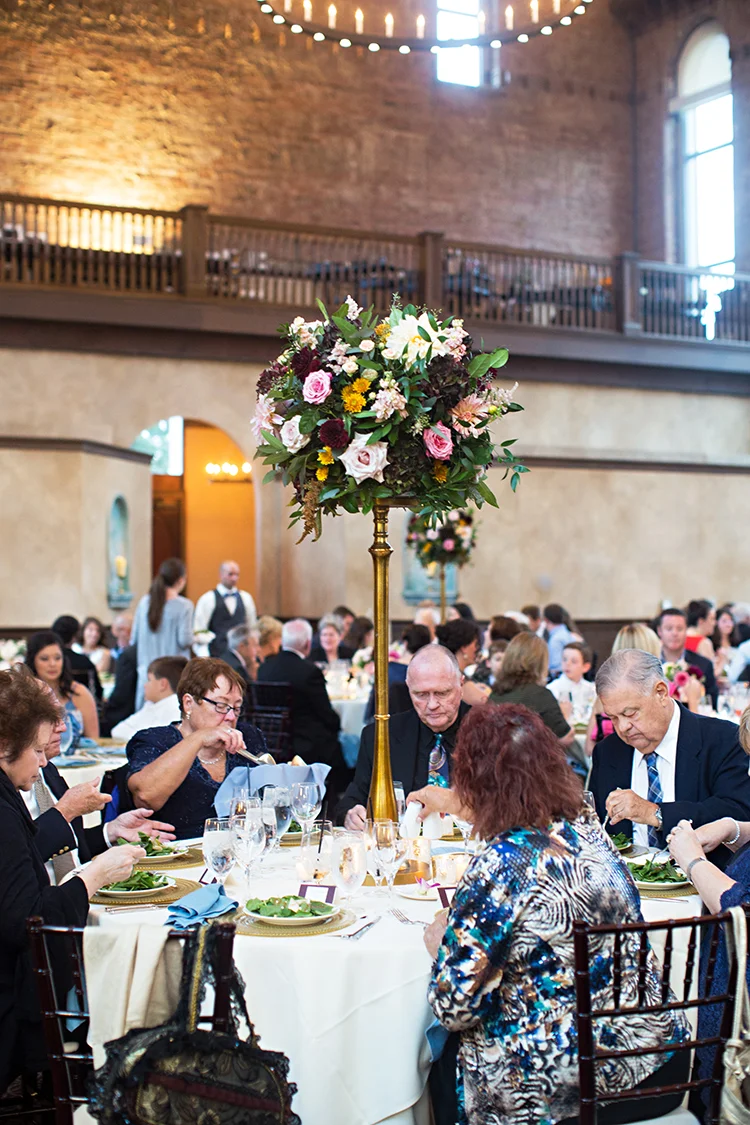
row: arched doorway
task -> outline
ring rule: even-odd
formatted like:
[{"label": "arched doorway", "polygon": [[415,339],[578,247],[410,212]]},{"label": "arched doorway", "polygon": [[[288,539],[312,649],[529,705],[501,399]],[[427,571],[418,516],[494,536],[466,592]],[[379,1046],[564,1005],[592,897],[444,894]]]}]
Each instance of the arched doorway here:
[{"label": "arched doorway", "polygon": [[193,601],[216,584],[218,566],[224,558],[234,559],[240,564],[242,587],[254,593],[256,589],[255,502],[252,468],[248,457],[224,430],[199,420],[175,417],[160,420],[140,433],[133,444],[134,448],[152,453],[152,566],[154,574],[165,558],[177,556],[185,559],[188,577],[186,593]]}]

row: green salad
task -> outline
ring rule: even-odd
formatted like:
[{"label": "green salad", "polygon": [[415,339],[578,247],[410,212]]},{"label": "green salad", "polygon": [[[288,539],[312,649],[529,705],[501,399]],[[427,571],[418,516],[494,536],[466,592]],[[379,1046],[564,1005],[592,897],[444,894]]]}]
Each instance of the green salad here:
[{"label": "green salad", "polygon": [[135,871],[128,879],[110,884],[101,890],[116,891],[149,891],[163,888],[169,886],[167,878],[163,875],[145,871]]},{"label": "green salad", "polygon": [[292,819],[286,833],[301,833],[303,830],[301,825],[294,819]]},{"label": "green salad", "polygon": [[639,881],[657,884],[682,883],[687,881],[685,875],[679,871],[671,860],[664,862],[655,862],[650,858],[643,862],[629,861],[628,866],[634,878]]},{"label": "green salad", "polygon": [[620,832],[621,833],[612,834],[611,837],[612,842],[619,851],[624,851],[629,850],[632,846],[632,839],[624,833]]},{"label": "green salad", "polygon": [[247,901],[246,907],[249,912],[268,917],[278,917],[283,918],[321,916],[330,914],[335,909],[332,905],[321,901],[309,900],[296,895],[287,895],[287,896],[262,899],[254,898]]},{"label": "green salad", "polygon": [[[143,832],[139,832],[137,845],[143,848],[146,852],[147,857],[161,857],[174,854],[175,848],[155,837],[149,835]],[[121,837],[117,841],[118,845],[132,843]]]}]

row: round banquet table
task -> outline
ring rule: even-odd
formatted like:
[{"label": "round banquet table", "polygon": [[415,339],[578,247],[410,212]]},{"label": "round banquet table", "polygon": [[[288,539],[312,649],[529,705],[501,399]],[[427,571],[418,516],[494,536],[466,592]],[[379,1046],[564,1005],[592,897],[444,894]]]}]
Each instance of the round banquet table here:
[{"label": "round banquet table", "polygon": [[341,732],[353,735],[359,738],[364,724],[364,718],[370,690],[363,696],[340,698],[331,698],[331,705],[341,719]]},{"label": "round banquet table", "polygon": [[[425,1087],[431,1058],[424,1032],[433,1019],[426,997],[432,962],[423,944],[423,927],[402,924],[386,912],[374,926],[355,941],[333,935],[256,937],[236,934],[234,960],[244,980],[247,1006],[264,1048],[283,1051],[290,1060],[290,1079],[299,1086],[292,1107],[306,1125],[429,1125],[429,1105]],[[265,860],[250,882],[249,892],[260,897],[297,892],[301,880],[295,869],[295,848],[284,848]],[[167,909],[107,911],[92,905],[89,923],[110,926],[138,923],[165,924]],[[370,918],[388,908],[385,893],[364,887],[351,901],[351,909]],[[408,917],[430,922],[440,903],[396,898],[396,903]],[[240,877],[231,872],[226,884],[227,892],[242,903],[248,897]],[[178,877],[200,879],[204,868],[176,870]],[[91,995],[89,1004],[106,1003],[106,997]]]},{"label": "round banquet table", "polygon": [[127,763],[126,755],[118,756],[112,755],[102,759],[93,760],[89,763],[73,766],[65,764],[65,758],[59,757],[53,760],[60,774],[70,787],[102,777],[105,771],[111,771]]}]

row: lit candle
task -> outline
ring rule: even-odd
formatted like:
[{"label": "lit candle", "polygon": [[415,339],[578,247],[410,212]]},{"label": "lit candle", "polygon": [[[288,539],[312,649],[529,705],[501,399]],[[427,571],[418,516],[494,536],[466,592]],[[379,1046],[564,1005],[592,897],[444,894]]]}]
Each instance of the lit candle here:
[{"label": "lit candle", "polygon": [[508,5],[505,10],[505,25],[507,30],[513,30],[514,24],[514,11],[512,5]]},{"label": "lit candle", "polygon": [[362,11],[359,7],[355,13],[355,29],[357,34],[362,34],[364,29],[364,16]]},{"label": "lit candle", "polygon": [[483,36],[485,34],[486,26],[486,19],[485,12],[481,9],[478,14],[478,32],[479,36]]},{"label": "lit candle", "polygon": [[312,0],[303,0],[303,6],[304,18],[305,22],[311,22],[312,18]]},{"label": "lit candle", "polygon": [[386,37],[393,37],[394,29],[394,16],[390,12],[385,15],[385,31]]},{"label": "lit candle", "polygon": [[337,12],[335,4],[331,3],[328,8],[328,24],[329,28],[334,29],[336,28],[336,20]]},{"label": "lit candle", "polygon": [[533,23],[539,23],[539,0],[530,0],[530,8],[531,18]]},{"label": "lit candle", "polygon": [[426,21],[424,15],[421,14],[417,16],[416,25],[416,34],[417,38],[422,39],[425,37],[425,31]]}]

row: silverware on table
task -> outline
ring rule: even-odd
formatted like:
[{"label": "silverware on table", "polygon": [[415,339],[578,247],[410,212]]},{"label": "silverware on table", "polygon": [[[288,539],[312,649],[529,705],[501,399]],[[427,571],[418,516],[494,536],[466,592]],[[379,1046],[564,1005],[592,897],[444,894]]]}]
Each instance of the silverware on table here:
[{"label": "silverware on table", "polygon": [[105,913],[116,913],[132,911],[139,911],[163,909],[166,904],[129,904],[131,905],[111,906],[105,908]]},{"label": "silverware on table", "polygon": [[419,920],[408,918],[399,908],[392,908],[390,912],[400,923],[408,925],[416,925],[426,929],[429,923]]},{"label": "silverware on table", "polygon": [[356,940],[360,938],[371,928],[380,921],[380,915],[359,926],[358,928],[345,933],[338,933],[330,936],[347,940]]}]

